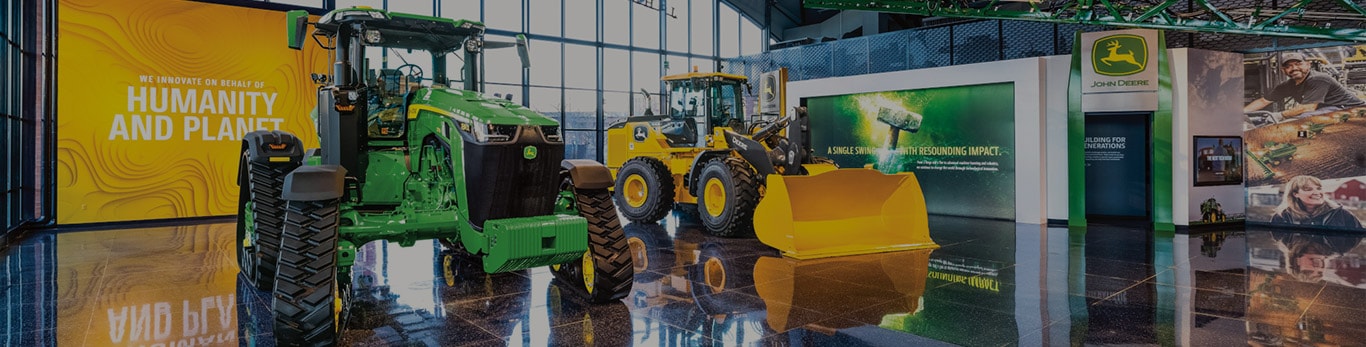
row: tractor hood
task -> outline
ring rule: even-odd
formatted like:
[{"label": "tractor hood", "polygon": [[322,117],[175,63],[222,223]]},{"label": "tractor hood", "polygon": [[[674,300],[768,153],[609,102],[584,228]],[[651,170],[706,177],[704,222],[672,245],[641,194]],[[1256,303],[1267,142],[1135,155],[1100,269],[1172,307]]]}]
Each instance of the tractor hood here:
[{"label": "tractor hood", "polygon": [[545,125],[549,126],[558,125],[557,121],[513,102],[501,99],[486,97],[482,93],[459,89],[437,88],[423,88],[416,92],[410,105],[423,105],[448,112],[458,118],[465,118],[485,124],[510,125]]}]

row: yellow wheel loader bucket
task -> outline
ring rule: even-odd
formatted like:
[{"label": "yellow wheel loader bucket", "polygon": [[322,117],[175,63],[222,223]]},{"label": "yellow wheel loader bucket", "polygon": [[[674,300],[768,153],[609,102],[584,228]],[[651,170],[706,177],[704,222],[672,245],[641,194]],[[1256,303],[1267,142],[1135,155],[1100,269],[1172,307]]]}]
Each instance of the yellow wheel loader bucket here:
[{"label": "yellow wheel loader bucket", "polygon": [[807,259],[939,247],[931,239],[928,232],[927,213],[923,194],[914,173],[885,174],[871,169],[839,169],[809,176],[791,176],[771,175],[767,177],[766,193],[755,211],[754,224],[756,235],[764,243],[781,251],[786,256],[798,259]]}]

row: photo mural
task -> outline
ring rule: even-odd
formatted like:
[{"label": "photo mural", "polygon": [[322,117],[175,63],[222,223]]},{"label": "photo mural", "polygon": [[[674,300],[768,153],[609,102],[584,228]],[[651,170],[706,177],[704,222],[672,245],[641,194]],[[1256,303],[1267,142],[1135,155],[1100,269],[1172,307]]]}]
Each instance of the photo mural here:
[{"label": "photo mural", "polygon": [[805,98],[802,102],[808,107],[813,154],[834,160],[841,167],[850,168],[870,166],[884,172],[913,172],[919,180],[929,213],[1004,219],[1015,219],[1015,166],[1014,83],[991,84],[865,93]]},{"label": "photo mural", "polygon": [[1366,100],[1366,45],[1328,47],[1248,56],[1245,60],[1245,155],[1249,221],[1337,229],[1364,230],[1362,221],[1366,219]]}]

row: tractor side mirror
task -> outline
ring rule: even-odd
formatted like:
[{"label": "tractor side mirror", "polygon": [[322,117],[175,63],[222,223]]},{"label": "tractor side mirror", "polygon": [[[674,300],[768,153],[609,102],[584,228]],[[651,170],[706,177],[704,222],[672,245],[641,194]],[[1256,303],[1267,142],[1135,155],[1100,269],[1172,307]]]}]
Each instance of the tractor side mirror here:
[{"label": "tractor side mirror", "polygon": [[523,34],[518,34],[516,37],[516,41],[518,53],[521,60],[522,68],[529,68],[531,64],[529,58],[529,45],[527,37]]},{"label": "tractor side mirror", "polygon": [[307,26],[308,14],[306,10],[294,10],[286,12],[286,21],[288,40],[288,47],[295,50],[300,50],[302,46],[305,35],[305,31]]}]

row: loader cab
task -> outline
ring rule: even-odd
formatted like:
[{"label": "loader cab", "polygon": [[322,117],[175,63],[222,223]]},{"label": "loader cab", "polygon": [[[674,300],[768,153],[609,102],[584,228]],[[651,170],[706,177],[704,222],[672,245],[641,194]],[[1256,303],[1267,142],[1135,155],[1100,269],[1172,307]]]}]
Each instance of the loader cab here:
[{"label": "loader cab", "polygon": [[715,73],[694,73],[666,76],[663,79],[668,90],[670,103],[668,117],[660,127],[661,131],[672,146],[679,147],[707,147],[706,139],[713,127],[731,127],[738,131],[744,132],[744,117],[742,99],[743,85],[747,79],[743,76]]}]

